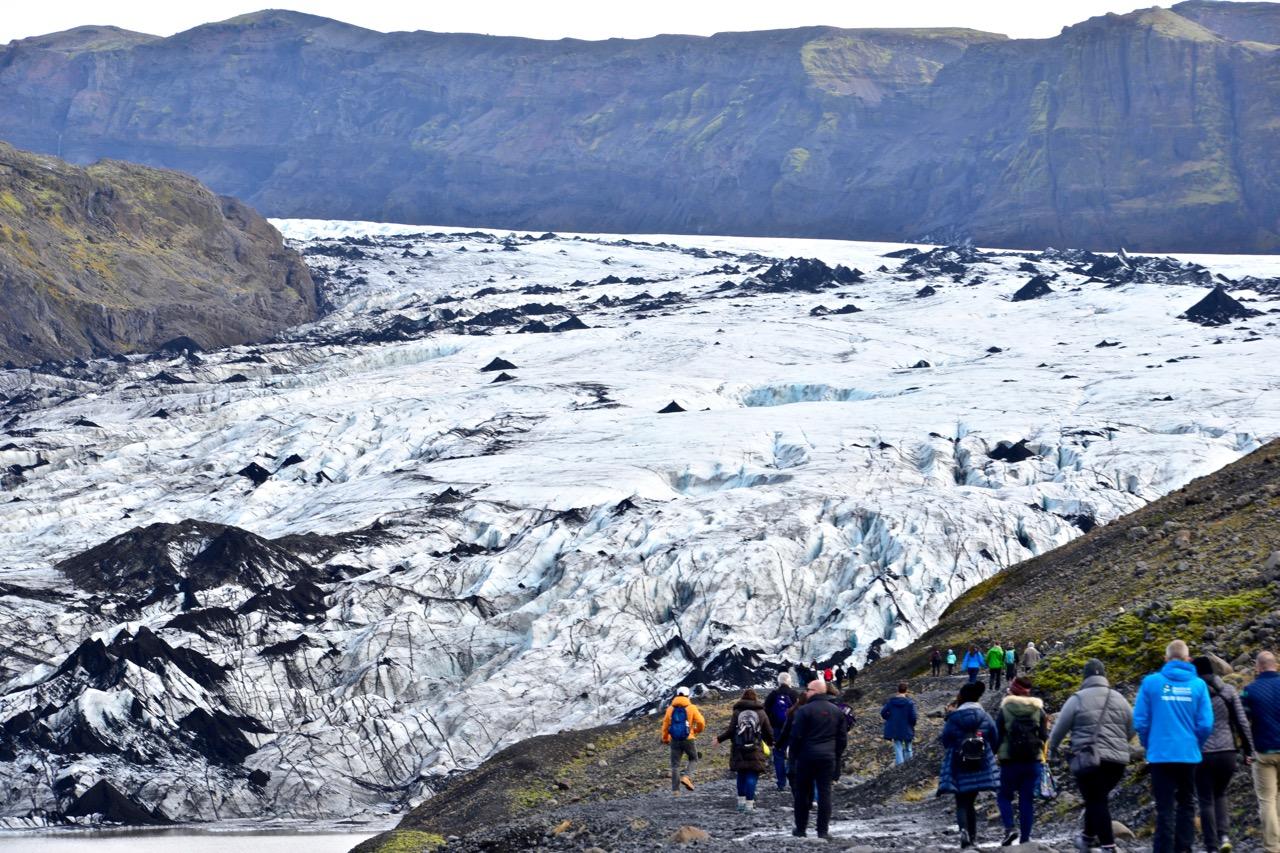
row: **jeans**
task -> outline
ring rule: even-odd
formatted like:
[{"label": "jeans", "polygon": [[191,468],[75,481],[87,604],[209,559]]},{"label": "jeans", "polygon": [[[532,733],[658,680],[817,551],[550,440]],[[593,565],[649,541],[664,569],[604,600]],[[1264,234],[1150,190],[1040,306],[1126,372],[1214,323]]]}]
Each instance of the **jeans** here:
[{"label": "jeans", "polygon": [[971,842],[976,842],[977,832],[977,821],[976,802],[979,792],[955,793],[957,825],[962,832],[967,832]]},{"label": "jeans", "polygon": [[680,759],[687,756],[688,762],[685,774],[691,778],[695,771],[698,759],[698,754],[695,742],[690,739],[677,740],[673,739],[670,744],[670,763],[672,791],[678,791],[680,784]]},{"label": "jeans", "polygon": [[1195,778],[1196,764],[1180,763],[1150,763],[1149,767],[1156,804],[1156,829],[1153,841],[1153,853],[1180,853],[1193,850],[1195,842],[1195,807],[1196,803]]},{"label": "jeans", "polygon": [[754,802],[759,774],[754,771],[738,771],[737,776],[737,792],[738,796]]},{"label": "jeans", "polygon": [[969,679],[969,683],[974,683],[978,681],[980,672],[979,668],[969,668],[967,671]]},{"label": "jeans", "polygon": [[784,790],[787,785],[787,761],[784,749],[774,748],[772,757],[776,778],[777,787],[779,791]]},{"label": "jeans", "polygon": [[1001,686],[1001,682],[1003,671],[1002,669],[989,669],[989,689],[994,690],[998,690]]},{"label": "jeans", "polygon": [[1277,792],[1280,785],[1280,753],[1256,754],[1253,769],[1253,777],[1255,789],[1259,804],[1262,827],[1263,849],[1268,853],[1280,853],[1280,797]]},{"label": "jeans", "polygon": [[1005,677],[1011,683],[1016,676],[1016,663],[1006,663],[1005,668]]},{"label": "jeans", "polygon": [[936,677],[940,674],[941,666],[941,661],[931,661],[931,669],[932,675]]},{"label": "jeans", "polygon": [[1114,845],[1112,820],[1109,808],[1109,795],[1122,778],[1126,770],[1126,766],[1117,762],[1103,761],[1098,768],[1075,775],[1084,803],[1084,836],[1095,840],[1100,845]]},{"label": "jeans", "polygon": [[836,760],[832,758],[806,758],[797,760],[795,785],[793,790],[795,827],[799,832],[806,832],[811,808],[810,796],[816,784],[817,790],[817,832],[819,836],[827,836],[832,810],[831,789],[836,773]]},{"label": "jeans", "polygon": [[954,670],[955,664],[949,662],[947,665],[948,672],[948,676],[954,675]]},{"label": "jeans", "polygon": [[1002,822],[1007,831],[1014,827],[1013,805],[1012,798],[1016,791],[1018,798],[1020,843],[1029,843],[1035,818],[1034,799],[1041,766],[1040,762],[1010,762],[1000,764],[1000,786],[997,795],[997,802]]},{"label": "jeans", "polygon": [[1237,752],[1229,751],[1203,753],[1201,764],[1197,765],[1195,780],[1198,798],[1202,833],[1207,850],[1216,851],[1220,848],[1221,837],[1229,835],[1230,828],[1227,789],[1237,767]]},{"label": "jeans", "polygon": [[893,744],[895,756],[895,764],[902,764],[913,757],[913,749],[911,741],[906,741],[894,740]]}]

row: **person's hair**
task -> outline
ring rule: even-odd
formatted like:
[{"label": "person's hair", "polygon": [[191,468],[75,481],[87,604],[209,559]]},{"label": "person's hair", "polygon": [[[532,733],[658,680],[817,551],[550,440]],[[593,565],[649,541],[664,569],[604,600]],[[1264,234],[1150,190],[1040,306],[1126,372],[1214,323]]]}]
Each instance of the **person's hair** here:
[{"label": "person's hair", "polygon": [[1267,651],[1261,651],[1257,656],[1256,663],[1257,667],[1263,671],[1276,671],[1277,667],[1277,657],[1273,652]]},{"label": "person's hair", "polygon": [[785,671],[778,674],[778,682],[779,686],[791,687],[792,683],[791,673]]},{"label": "person's hair", "polygon": [[980,681],[963,684],[958,693],[957,700],[960,704],[980,701],[986,690],[986,684]]},{"label": "person's hair", "polygon": [[834,683],[829,681],[826,685],[826,691],[828,695],[834,696],[838,696],[839,692]]},{"label": "person's hair", "polygon": [[903,681],[904,682],[899,682],[897,689],[898,693],[905,694],[909,692],[909,686],[907,682]]},{"label": "person's hair", "polygon": [[1204,677],[1212,676],[1214,673],[1212,662],[1209,657],[1203,655],[1195,657],[1192,662],[1199,676]]},{"label": "person's hair", "polygon": [[756,692],[753,688],[748,688],[744,690],[741,699],[747,701],[758,701],[758,696]]},{"label": "person's hair", "polygon": [[1186,642],[1180,639],[1174,639],[1167,645],[1165,654],[1166,660],[1176,660],[1187,661],[1190,656],[1189,648]]},{"label": "person's hair", "polygon": [[974,652],[978,651],[978,647],[975,645],[970,644],[969,649],[970,651]]}]

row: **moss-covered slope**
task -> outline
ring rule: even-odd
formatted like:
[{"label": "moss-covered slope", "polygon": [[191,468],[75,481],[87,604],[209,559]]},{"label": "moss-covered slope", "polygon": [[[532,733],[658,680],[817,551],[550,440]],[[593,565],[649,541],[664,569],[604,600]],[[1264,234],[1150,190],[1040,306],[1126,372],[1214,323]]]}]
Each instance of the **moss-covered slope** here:
[{"label": "moss-covered slope", "polygon": [[280,328],[315,318],[315,286],[298,254],[284,247],[280,235],[262,217],[235,199],[219,197],[187,175],[108,160],[82,169],[51,157],[25,153],[0,142],[0,297],[6,309],[0,315],[0,363],[29,364],[44,360],[120,353],[149,349],[184,335],[206,349],[264,337]]}]

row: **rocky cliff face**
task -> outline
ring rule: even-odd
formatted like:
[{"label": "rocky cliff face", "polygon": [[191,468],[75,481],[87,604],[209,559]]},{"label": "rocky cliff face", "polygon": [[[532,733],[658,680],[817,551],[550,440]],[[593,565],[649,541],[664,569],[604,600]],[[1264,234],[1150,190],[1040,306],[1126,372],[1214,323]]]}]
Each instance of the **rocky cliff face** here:
[{"label": "rocky cliff face", "polygon": [[312,319],[316,316],[315,289],[305,265],[263,218],[234,198],[218,197],[189,176],[108,160],[83,169],[50,157],[27,154],[0,142],[0,294],[6,309],[0,317],[0,361],[23,365],[43,360],[107,355],[150,349],[182,337],[205,349],[262,338],[283,327]]},{"label": "rocky cliff face", "polygon": [[381,34],[294,12],[261,12],[159,39],[102,27],[14,42],[0,50],[0,137],[77,159],[118,156],[188,171],[272,214],[621,232],[746,233],[876,239],[967,237],[989,244],[1258,251],[1280,248],[1273,118],[1280,103],[1280,18],[1266,4],[1194,3],[1096,18],[1046,40],[1016,40],[965,30],[843,30],[828,28],[607,42],[544,41],[424,32]]}]

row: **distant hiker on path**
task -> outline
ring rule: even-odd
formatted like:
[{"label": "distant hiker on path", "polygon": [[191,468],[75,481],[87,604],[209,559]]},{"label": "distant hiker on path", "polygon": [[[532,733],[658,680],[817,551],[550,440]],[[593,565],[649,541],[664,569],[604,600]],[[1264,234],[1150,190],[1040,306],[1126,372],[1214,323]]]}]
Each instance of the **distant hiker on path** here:
[{"label": "distant hiker on path", "polygon": [[1280,674],[1275,653],[1268,651],[1258,653],[1255,665],[1256,679],[1243,689],[1241,699],[1250,722],[1256,753],[1253,765],[1253,780],[1259,804],[1262,831],[1263,847],[1266,853],[1280,853]]},{"label": "distant hiker on path", "polygon": [[948,670],[948,676],[954,675],[954,668],[957,663],[957,656],[954,650],[949,648],[945,659]]},{"label": "distant hiker on path", "polygon": [[1209,692],[1214,719],[1213,732],[1201,748],[1202,760],[1195,773],[1202,835],[1207,851],[1218,851],[1224,846],[1229,847],[1230,826],[1227,789],[1238,765],[1238,749],[1243,751],[1246,762],[1251,762],[1254,750],[1249,721],[1239,695],[1235,689],[1214,672],[1211,659],[1207,655],[1194,658],[1193,664],[1199,677],[1204,681]]},{"label": "distant hiker on path", "polygon": [[729,727],[717,737],[717,743],[731,741],[729,769],[737,774],[737,812],[754,812],[757,782],[760,774],[766,772],[769,763],[765,751],[765,745],[773,746],[774,740],[773,730],[764,706],[753,689],[748,688],[744,691],[740,700],[735,703]]},{"label": "distant hiker on path", "polygon": [[[677,694],[670,704],[664,716],[662,728],[662,742],[670,745],[671,780],[673,795],[679,796],[681,784],[691,792],[694,788],[693,778],[699,755],[695,743],[697,737],[705,728],[705,720],[699,709],[690,700],[688,687],[681,686],[677,690]],[[687,757],[687,768],[684,774],[679,773],[681,757]]]},{"label": "distant hiker on path", "polygon": [[1102,660],[1091,659],[1084,665],[1084,681],[1081,689],[1069,698],[1057,716],[1049,741],[1050,752],[1055,754],[1065,738],[1070,738],[1069,767],[1077,783],[1084,801],[1084,827],[1079,846],[1082,850],[1097,846],[1107,853],[1113,853],[1116,849],[1108,797],[1122,778],[1130,759],[1129,743],[1135,732],[1132,709],[1124,696],[1110,687]]},{"label": "distant hiker on path", "polygon": [[834,670],[829,665],[823,671],[820,677],[829,684],[834,682]]},{"label": "distant hiker on path", "polygon": [[996,643],[987,651],[986,661],[989,672],[990,690],[1000,690],[1005,658],[1003,647]]},{"label": "distant hiker on path", "polygon": [[[1037,786],[1043,767],[1044,747],[1050,737],[1043,700],[1031,696],[1032,682],[1027,676],[1020,676],[1010,683],[1010,693],[1002,701],[996,718],[999,741],[1000,786],[997,795],[997,803],[1005,832],[1002,846],[1010,846],[1016,841],[1024,845],[1030,841],[1035,818],[1034,807]],[[1018,799],[1019,828],[1014,830],[1014,809],[1012,799],[1016,792]]]},{"label": "distant hiker on path", "polygon": [[835,680],[834,682],[837,690],[843,690],[843,682],[846,675],[846,671],[841,664],[838,664],[834,671]]},{"label": "distant hiker on path", "polygon": [[898,686],[896,695],[890,698],[881,709],[881,716],[884,721],[883,739],[892,741],[895,755],[895,764],[901,764],[913,757],[913,744],[918,716],[915,702],[908,697],[908,684],[902,681]]},{"label": "distant hiker on path", "polygon": [[1004,651],[1004,669],[1006,678],[1010,683],[1014,680],[1017,674],[1017,651],[1012,642],[1006,644]]},{"label": "distant hiker on path", "polygon": [[976,646],[971,645],[963,660],[963,668],[968,675],[969,683],[976,683],[978,680],[983,662],[983,657]]},{"label": "distant hiker on path", "polygon": [[1201,761],[1201,746],[1213,732],[1214,718],[1208,689],[1190,662],[1187,643],[1175,639],[1166,647],[1166,663],[1161,670],[1144,678],[1137,694],[1134,712],[1134,726],[1145,749],[1156,806],[1156,828],[1152,853],[1172,853],[1192,850],[1195,841],[1196,767]]},{"label": "distant hiker on path", "polygon": [[807,702],[797,709],[792,722],[788,748],[795,756],[796,776],[793,787],[795,827],[792,834],[797,837],[806,837],[813,789],[817,785],[817,836],[827,839],[832,810],[831,785],[840,775],[841,762],[847,745],[847,726],[844,713],[832,701],[826,691],[827,686],[822,680],[815,680],[808,685]]},{"label": "distant hiker on path", "polygon": [[933,677],[939,677],[943,660],[942,654],[938,648],[934,647],[931,652],[930,657],[931,673]]},{"label": "distant hiker on path", "polygon": [[958,707],[947,716],[940,739],[944,752],[939,777],[938,795],[949,793],[955,794],[957,823],[959,829],[961,849],[967,849],[977,842],[977,820],[976,801],[980,791],[996,791],[999,787],[995,751],[999,746],[999,734],[995,723],[978,702],[986,690],[985,684],[975,680],[962,685],[957,698]]},{"label": "distant hiker on path", "polygon": [[786,751],[781,743],[780,736],[787,721],[789,712],[796,704],[798,693],[791,685],[792,680],[789,672],[783,672],[778,677],[778,686],[766,696],[764,705],[772,730],[776,734],[772,758],[778,791],[784,790],[787,785],[787,770]]},{"label": "distant hiker on path", "polygon": [[1029,641],[1022,655],[1022,665],[1029,671],[1035,670],[1042,658],[1042,655],[1033,642]]}]

